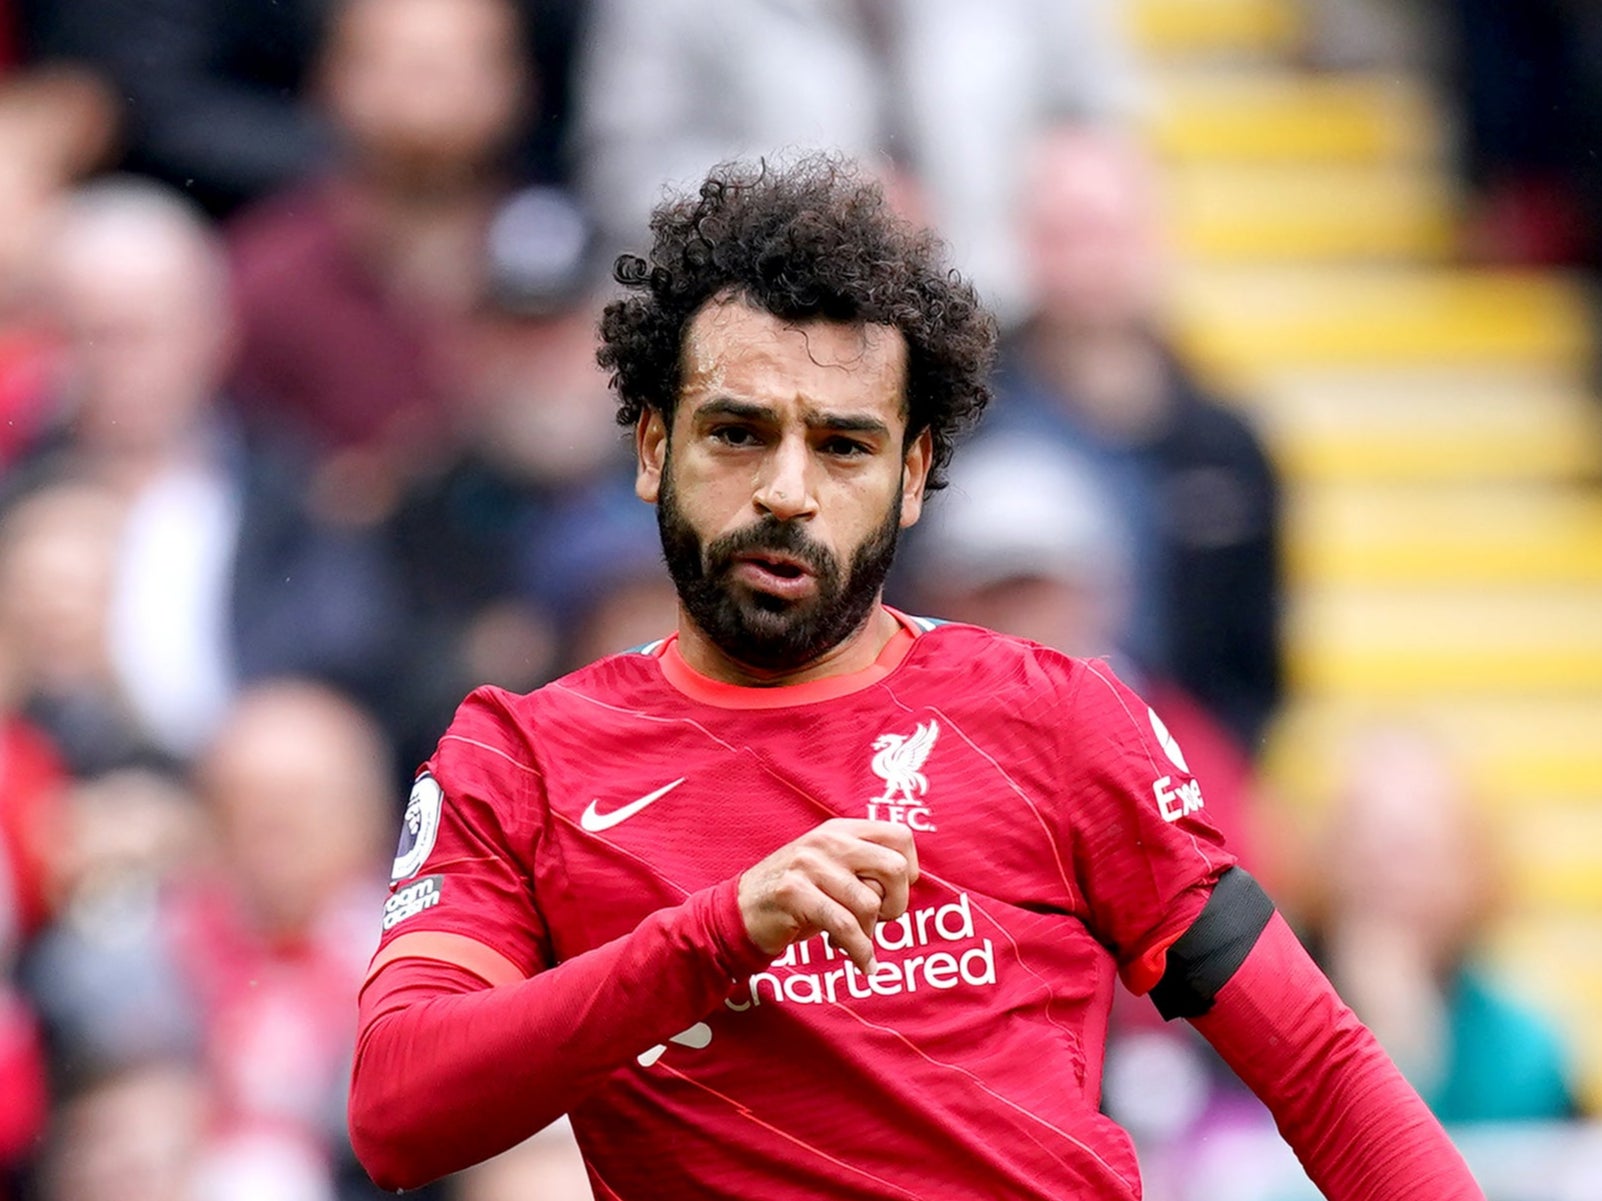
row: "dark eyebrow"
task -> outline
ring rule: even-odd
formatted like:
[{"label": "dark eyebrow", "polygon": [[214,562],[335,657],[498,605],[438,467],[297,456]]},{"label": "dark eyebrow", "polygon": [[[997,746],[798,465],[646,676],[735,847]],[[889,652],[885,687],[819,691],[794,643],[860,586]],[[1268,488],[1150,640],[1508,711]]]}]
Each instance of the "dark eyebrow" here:
[{"label": "dark eyebrow", "polygon": [[[699,408],[694,415],[699,419],[722,417],[777,425],[779,419],[777,411],[771,407],[724,396],[713,399]],[[888,437],[891,431],[884,422],[871,416],[821,413],[809,413],[805,420],[808,429],[850,433],[859,433]]]},{"label": "dark eyebrow", "polygon": [[726,417],[749,421],[775,424],[778,420],[777,412],[769,407],[724,396],[714,399],[696,410],[695,417],[699,419],[710,417]]},{"label": "dark eyebrow", "polygon": [[807,424],[810,429],[849,433],[854,432],[888,437],[890,431],[885,423],[875,418],[863,416],[821,414],[808,418]]}]

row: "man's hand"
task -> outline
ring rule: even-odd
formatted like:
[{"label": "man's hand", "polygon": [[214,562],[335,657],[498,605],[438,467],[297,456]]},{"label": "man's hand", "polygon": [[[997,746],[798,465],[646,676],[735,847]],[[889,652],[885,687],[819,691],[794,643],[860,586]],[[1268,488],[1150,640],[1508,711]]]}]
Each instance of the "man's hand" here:
[{"label": "man's hand", "polygon": [[872,934],[878,921],[897,918],[907,910],[910,885],[918,878],[917,854],[910,829],[895,823],[853,819],[830,819],[783,847],[744,873],[740,880],[739,901],[748,934],[758,946],[776,956],[790,944],[823,932],[866,974],[875,968]]}]

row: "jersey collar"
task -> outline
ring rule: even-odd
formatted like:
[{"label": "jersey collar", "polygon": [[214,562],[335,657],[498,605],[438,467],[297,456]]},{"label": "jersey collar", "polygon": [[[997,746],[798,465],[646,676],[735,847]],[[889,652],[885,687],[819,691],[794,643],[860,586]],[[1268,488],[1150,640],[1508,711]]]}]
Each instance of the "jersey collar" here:
[{"label": "jersey collar", "polygon": [[694,700],[721,708],[738,709],[776,709],[831,700],[863,690],[885,678],[905,659],[917,637],[928,630],[930,624],[908,616],[889,606],[884,606],[897,620],[900,627],[870,665],[855,672],[818,678],[794,685],[761,687],[734,684],[709,678],[691,668],[679,651],[677,633],[671,635],[649,650],[659,662],[664,676],[675,689]]}]

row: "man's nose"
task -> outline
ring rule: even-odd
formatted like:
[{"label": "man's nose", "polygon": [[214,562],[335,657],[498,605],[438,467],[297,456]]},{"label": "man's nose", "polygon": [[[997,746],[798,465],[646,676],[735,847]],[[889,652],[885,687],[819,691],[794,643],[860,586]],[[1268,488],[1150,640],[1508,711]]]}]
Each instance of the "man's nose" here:
[{"label": "man's nose", "polygon": [[766,459],[753,501],[759,510],[781,521],[810,516],[816,511],[816,502],[810,478],[810,457],[805,443],[798,439],[786,439],[776,444]]}]

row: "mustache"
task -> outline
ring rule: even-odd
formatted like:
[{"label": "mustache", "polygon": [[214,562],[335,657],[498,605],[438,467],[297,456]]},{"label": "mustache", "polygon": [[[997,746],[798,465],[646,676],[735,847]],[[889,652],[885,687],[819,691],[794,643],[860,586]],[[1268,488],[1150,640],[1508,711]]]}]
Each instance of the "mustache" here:
[{"label": "mustache", "polygon": [[705,552],[709,571],[716,573],[728,568],[736,556],[765,551],[781,552],[801,559],[815,575],[824,576],[833,570],[834,562],[828,551],[810,538],[798,524],[768,517],[744,529],[722,536],[709,544]]}]

